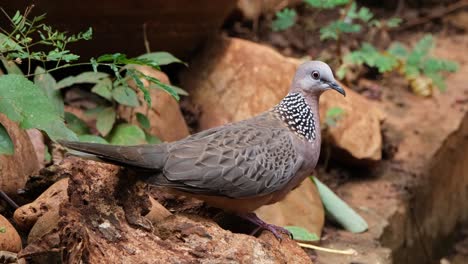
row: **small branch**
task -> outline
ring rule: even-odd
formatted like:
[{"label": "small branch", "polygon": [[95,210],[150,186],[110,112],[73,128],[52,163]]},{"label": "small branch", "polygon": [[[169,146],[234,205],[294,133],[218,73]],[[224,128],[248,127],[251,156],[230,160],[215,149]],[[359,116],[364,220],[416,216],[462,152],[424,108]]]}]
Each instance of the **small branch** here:
[{"label": "small branch", "polygon": [[146,21],[143,25],[143,36],[145,49],[146,53],[150,53],[151,52],[150,45],[149,40],[148,42],[147,31],[147,26]]},{"label": "small branch", "polygon": [[410,21],[399,27],[389,29],[391,30],[389,31],[400,31],[408,29],[419,25],[424,24],[434,19],[436,19],[444,16],[459,9],[463,8],[468,7],[468,0],[462,0],[448,6],[444,9],[440,10],[436,10],[426,17],[420,18]]},{"label": "small branch", "polygon": [[352,249],[340,250],[335,249],[327,248],[322,247],[309,244],[303,243],[298,242],[297,244],[302,247],[304,248],[313,249],[319,251],[321,251],[331,253],[349,255],[356,255],[358,254],[356,250]]},{"label": "small branch", "polygon": [[16,209],[20,207],[7,195],[4,191],[0,190],[0,197],[4,200],[12,207],[16,210]]}]

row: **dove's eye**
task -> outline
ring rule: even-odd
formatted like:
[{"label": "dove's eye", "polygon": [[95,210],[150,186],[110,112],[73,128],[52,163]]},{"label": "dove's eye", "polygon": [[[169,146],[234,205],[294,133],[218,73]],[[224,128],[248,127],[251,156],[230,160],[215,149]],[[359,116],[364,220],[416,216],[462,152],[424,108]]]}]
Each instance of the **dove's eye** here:
[{"label": "dove's eye", "polygon": [[313,71],[311,75],[313,79],[318,80],[320,77],[320,73],[317,71]]}]

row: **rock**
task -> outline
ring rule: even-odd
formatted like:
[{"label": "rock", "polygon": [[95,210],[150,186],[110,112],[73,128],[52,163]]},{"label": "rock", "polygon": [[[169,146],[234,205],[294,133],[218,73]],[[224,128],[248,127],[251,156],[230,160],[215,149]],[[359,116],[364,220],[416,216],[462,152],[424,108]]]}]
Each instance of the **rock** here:
[{"label": "rock", "polygon": [[[163,141],[173,141],[181,139],[189,135],[189,131],[181,112],[178,103],[171,95],[160,89],[149,89],[152,101],[152,106],[150,110],[145,102],[144,102],[142,93],[136,88],[133,82],[131,84],[138,92],[141,103],[139,107],[133,108],[120,105],[118,112],[121,117],[132,123],[137,124],[136,113],[139,112],[147,115],[150,121],[151,127],[151,134],[155,135]],[[136,66],[135,68],[147,75],[157,78],[165,83],[170,84],[169,78],[163,72],[144,66]],[[142,79],[142,81],[147,88],[149,84],[148,81]]]},{"label": "rock", "polygon": [[[68,199],[67,191],[68,185],[68,179],[62,179],[57,182],[51,186],[43,193],[33,202],[29,204],[24,205],[18,208],[15,212],[13,217],[15,221],[21,229],[27,230],[31,228],[36,222],[39,218],[43,216],[47,213],[53,211],[58,211],[59,205],[64,201]],[[57,221],[49,224],[53,225],[57,225]]]},{"label": "rock", "polygon": [[20,237],[18,233],[11,223],[2,215],[0,215],[0,227],[2,230],[0,233],[0,251],[7,251],[16,253],[20,251],[22,247],[22,242]]},{"label": "rock", "polygon": [[[188,213],[177,213],[160,220],[152,232],[130,225],[127,221],[126,212],[121,205],[131,200],[134,193],[125,191],[136,183],[117,166],[74,158],[70,158],[63,162],[74,164],[64,169],[64,173],[70,176],[68,192],[70,196],[61,205],[58,231],[46,234],[47,238],[54,238],[59,234],[60,246],[64,249],[63,260],[67,263],[85,262],[90,263],[154,263],[156,259],[161,263],[175,262],[182,263],[311,263],[310,258],[295,242],[284,236],[281,243],[277,242],[270,233],[265,232],[258,238],[243,234],[236,234],[221,228],[211,219]],[[21,256],[26,257],[50,252],[50,244],[43,238],[34,241],[23,250]]]},{"label": "rock", "polygon": [[40,168],[43,168],[45,166],[46,162],[45,158],[46,146],[44,142],[44,136],[40,130],[36,129],[27,129],[26,131],[32,144],[35,151],[36,155],[39,165]]},{"label": "rock", "polygon": [[340,94],[329,92],[322,94],[320,102],[320,114],[323,120],[326,115],[326,111],[333,107],[340,108],[344,110],[343,114],[334,127],[329,127],[327,135],[331,140],[332,145],[343,151],[338,153],[341,159],[353,163],[360,163],[367,164],[370,162],[375,162],[381,160],[382,154],[382,147],[381,122],[385,117],[377,105],[364,97],[349,89],[346,89],[346,97],[341,96]]},{"label": "rock", "polygon": [[[217,34],[225,19],[236,6],[237,0],[199,0],[194,4],[193,0],[170,0],[138,1],[117,0],[110,3],[91,0],[84,0],[80,2],[73,2],[41,0],[35,0],[34,13],[39,14],[47,13],[47,24],[67,31],[73,34],[84,31],[89,27],[93,28],[93,41],[84,41],[72,48],[80,56],[82,61],[87,61],[98,54],[110,54],[123,51],[129,56],[137,56],[145,53],[145,39],[152,51],[168,51],[179,57],[187,58],[206,40]],[[15,10],[23,10],[26,5],[17,1],[2,1],[2,8],[13,14]]]},{"label": "rock", "polygon": [[27,241],[28,243],[29,244],[40,239],[45,235],[55,229],[58,228],[59,219],[60,219],[59,215],[59,211],[58,208],[53,208],[53,209],[47,212],[43,215],[37,219],[36,223],[33,226],[30,232],[29,232]]},{"label": "rock", "polygon": [[[269,47],[244,40],[233,38],[220,38],[207,47],[191,64],[196,65],[204,65],[204,67],[191,67],[180,75],[182,84],[191,94],[190,99],[195,109],[199,109],[199,126],[201,130],[248,118],[269,109],[276,104],[286,95],[297,66],[301,61],[285,57]],[[341,107],[346,111],[346,115],[340,120],[338,125],[330,130],[332,142],[339,149],[343,150],[346,159],[352,162],[369,161],[375,161],[381,159],[382,142],[380,128],[381,113],[370,101],[347,89],[348,96],[344,98],[337,93],[326,92],[320,100],[322,122],[329,107]]]},{"label": "rock", "polygon": [[317,234],[320,237],[324,223],[324,209],[316,187],[311,180],[304,180],[300,186],[287,195],[285,199],[277,203],[259,208],[256,212],[261,219],[269,223],[281,226],[298,226],[306,228],[309,232]]},{"label": "rock", "polygon": [[144,216],[154,225],[155,225],[171,215],[172,215],[168,210],[152,197],[150,195],[149,199],[151,204],[151,207],[149,208],[149,212]]},{"label": "rock", "polygon": [[282,9],[288,6],[296,5],[302,2],[302,0],[259,0],[255,1],[247,0],[239,0],[237,4],[237,8],[242,12],[243,16],[249,19],[258,19],[259,16],[266,13],[273,13]]},{"label": "rock", "polygon": [[15,146],[14,154],[10,156],[4,155],[0,155],[0,189],[6,193],[14,196],[17,192],[18,189],[23,188],[29,176],[39,171],[39,163],[36,156],[34,148],[30,140],[28,135],[24,130],[20,129],[18,125],[10,120],[4,115],[0,113],[0,122],[6,129]]}]

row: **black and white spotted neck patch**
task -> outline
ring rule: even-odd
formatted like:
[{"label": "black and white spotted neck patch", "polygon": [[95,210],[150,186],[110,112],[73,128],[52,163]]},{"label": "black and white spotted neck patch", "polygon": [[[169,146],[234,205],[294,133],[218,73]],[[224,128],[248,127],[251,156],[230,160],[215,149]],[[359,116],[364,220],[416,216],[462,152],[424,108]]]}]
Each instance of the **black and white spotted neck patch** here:
[{"label": "black and white spotted neck patch", "polygon": [[278,105],[273,108],[273,111],[278,114],[282,120],[286,123],[289,128],[298,135],[305,138],[310,142],[316,139],[316,132],[314,116],[310,107],[307,103],[304,97],[301,93],[289,93]]}]

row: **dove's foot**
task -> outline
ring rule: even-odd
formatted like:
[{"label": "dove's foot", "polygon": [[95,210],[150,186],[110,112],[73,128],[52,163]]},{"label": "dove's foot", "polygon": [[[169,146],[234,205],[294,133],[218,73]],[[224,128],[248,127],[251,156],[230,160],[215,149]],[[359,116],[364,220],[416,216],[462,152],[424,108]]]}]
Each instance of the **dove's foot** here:
[{"label": "dove's foot", "polygon": [[255,213],[245,213],[243,214],[238,214],[238,216],[244,219],[257,225],[257,228],[254,229],[251,234],[252,235],[256,234],[259,230],[267,230],[271,232],[280,242],[282,239],[281,233],[287,234],[290,238],[293,235],[286,229],[282,227],[271,224],[269,224],[260,219]]}]

